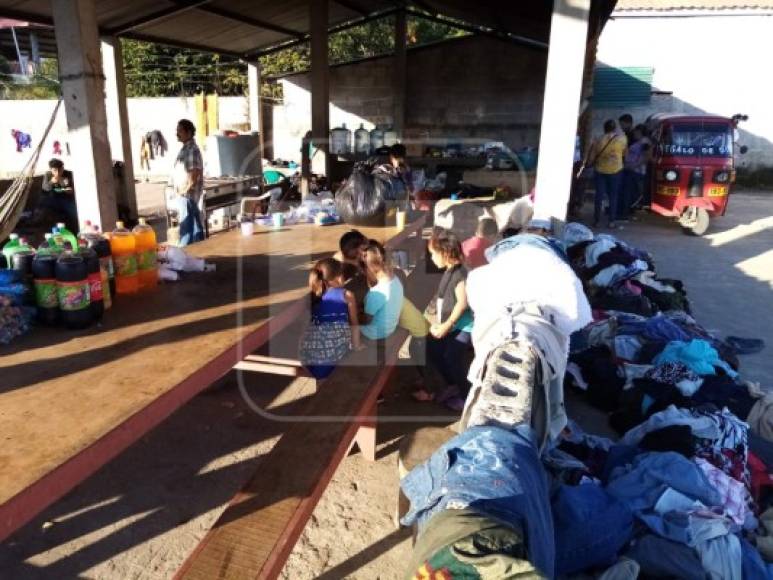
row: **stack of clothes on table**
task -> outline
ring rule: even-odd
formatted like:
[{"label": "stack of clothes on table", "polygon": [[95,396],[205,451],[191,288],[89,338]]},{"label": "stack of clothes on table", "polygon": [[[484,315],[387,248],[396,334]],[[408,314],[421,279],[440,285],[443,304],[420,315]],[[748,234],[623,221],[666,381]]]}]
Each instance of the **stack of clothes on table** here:
[{"label": "stack of clothes on table", "polygon": [[[658,279],[651,256],[609,236],[596,237],[586,228],[570,223],[566,228],[564,263],[575,270],[574,283],[553,259],[561,253],[554,244],[519,236],[500,242],[488,269],[468,279],[468,295],[479,325],[475,356],[483,360],[471,370],[473,386],[462,421],[463,431],[438,449],[428,461],[413,470],[400,484],[412,507],[402,523],[420,528],[408,578],[588,578],[614,580],[642,578],[737,579],[773,578],[773,478],[773,399],[740,379],[738,358],[732,347],[705,330],[690,315],[686,294],[680,281]],[[590,403],[606,411],[621,436],[618,442],[584,432],[563,413],[563,399],[551,395],[550,383],[563,367],[569,351],[564,383],[585,392]],[[493,346],[528,336],[538,314],[566,339],[566,348],[548,349],[533,340],[533,361],[526,349],[490,350]],[[530,412],[524,411],[517,373],[535,373]],[[586,301],[568,301],[563,322],[558,314],[579,285],[585,288]],[[496,381],[481,379],[481,369],[491,370],[494,355],[500,376]],[[498,278],[517,280],[511,291],[493,282]],[[561,278],[562,290],[545,286],[547,271],[554,282]],[[511,275],[497,272],[497,260]]]}]

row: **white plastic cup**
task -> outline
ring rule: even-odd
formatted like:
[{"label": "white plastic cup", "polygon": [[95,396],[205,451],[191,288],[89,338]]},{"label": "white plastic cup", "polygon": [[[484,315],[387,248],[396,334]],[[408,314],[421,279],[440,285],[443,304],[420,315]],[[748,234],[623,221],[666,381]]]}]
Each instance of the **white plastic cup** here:
[{"label": "white plastic cup", "polygon": [[241,232],[243,236],[252,236],[254,233],[254,223],[250,221],[241,223]]},{"label": "white plastic cup", "polygon": [[405,228],[406,222],[406,212],[401,210],[396,210],[396,225],[397,229],[401,230]]},{"label": "white plastic cup", "polygon": [[275,229],[278,229],[284,226],[284,214],[280,213],[276,213],[272,214],[273,225]]}]

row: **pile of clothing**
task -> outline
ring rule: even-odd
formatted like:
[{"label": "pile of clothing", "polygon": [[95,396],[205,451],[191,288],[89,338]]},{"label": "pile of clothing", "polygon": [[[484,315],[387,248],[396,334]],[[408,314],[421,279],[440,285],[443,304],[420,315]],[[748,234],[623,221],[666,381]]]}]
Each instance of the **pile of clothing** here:
[{"label": "pile of clothing", "polygon": [[[461,423],[463,430],[403,479],[401,486],[412,507],[402,523],[419,527],[419,535],[408,577],[476,578],[526,576],[562,578],[630,579],[652,577],[746,579],[773,578],[773,397],[741,379],[735,346],[706,331],[690,314],[689,303],[681,281],[658,279],[651,255],[610,236],[597,236],[579,224],[567,224],[561,242],[529,236],[512,237],[490,248],[489,265],[472,272],[466,289],[476,320],[473,332],[477,356],[469,377],[473,385]],[[616,441],[583,432],[564,412],[563,399],[551,383],[562,370],[568,353],[564,384],[585,393],[589,402],[608,413],[612,425],[622,436]],[[496,281],[509,278],[517,271],[518,283],[509,287]],[[534,388],[525,392],[520,374],[526,372]],[[544,337],[555,332],[555,347],[547,348]],[[496,367],[496,380],[484,375]]]},{"label": "pile of clothing", "polygon": [[33,317],[34,317],[34,308],[24,307],[19,304],[16,295],[8,295],[0,293],[0,344],[4,345],[8,344],[17,337],[26,333],[30,330]]},{"label": "pile of clothing", "polygon": [[582,281],[593,309],[621,311],[647,316],[659,311],[681,310],[689,313],[689,302],[680,280],[659,279],[655,274],[653,261],[650,255],[646,252],[631,246],[613,236],[603,234],[590,239],[586,239],[570,245],[566,248],[571,264],[578,276]]},{"label": "pile of clothing", "polygon": [[646,253],[608,235],[565,239],[571,264],[583,284],[593,309],[593,322],[572,336],[565,385],[581,390],[592,405],[608,413],[610,424],[622,437],[617,443],[576,433],[578,428],[571,425],[546,462],[554,477],[564,482],[595,484],[629,508],[636,521],[623,555],[637,562],[644,576],[690,578],[773,578],[773,570],[753,545],[760,526],[757,517],[772,505],[773,437],[773,396],[763,397],[758,386],[741,380],[736,348],[703,328],[692,316],[683,283],[658,278],[652,258]]}]

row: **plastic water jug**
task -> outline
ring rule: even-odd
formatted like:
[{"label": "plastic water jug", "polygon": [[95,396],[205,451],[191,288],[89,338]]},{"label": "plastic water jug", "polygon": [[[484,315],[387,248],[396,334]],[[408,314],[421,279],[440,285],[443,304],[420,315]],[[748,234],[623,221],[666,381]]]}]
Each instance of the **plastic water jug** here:
[{"label": "plastic water jug", "polygon": [[364,128],[364,124],[361,124],[359,128],[354,133],[354,152],[357,154],[368,154],[370,151],[370,133]]},{"label": "plastic water jug", "polygon": [[335,128],[331,130],[330,145],[330,153],[336,155],[347,154],[351,152],[351,143],[352,135],[350,130],[346,128],[345,122],[341,127]]}]

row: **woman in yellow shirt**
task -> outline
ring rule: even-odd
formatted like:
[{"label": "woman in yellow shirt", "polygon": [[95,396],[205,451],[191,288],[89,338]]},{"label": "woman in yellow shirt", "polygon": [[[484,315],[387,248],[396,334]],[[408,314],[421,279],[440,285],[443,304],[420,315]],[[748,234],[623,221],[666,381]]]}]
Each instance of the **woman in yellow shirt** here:
[{"label": "woman in yellow shirt", "polygon": [[594,141],[590,149],[590,157],[592,161],[588,165],[586,157],[586,165],[594,168],[595,189],[594,212],[594,227],[599,224],[604,197],[608,198],[609,208],[609,226],[612,230],[617,227],[615,222],[619,217],[619,207],[622,188],[623,162],[627,147],[627,140],[625,136],[616,132],[616,124],[614,120],[607,120],[604,124],[604,135]]}]

